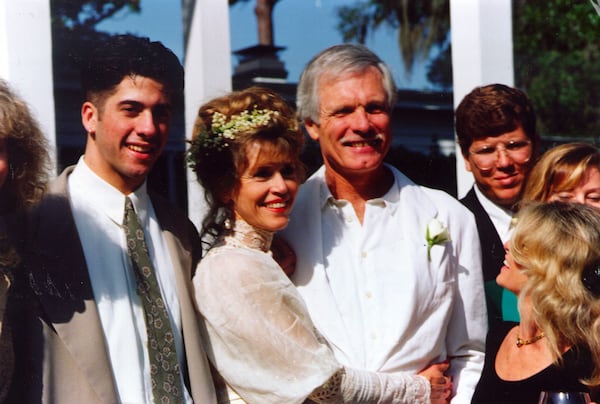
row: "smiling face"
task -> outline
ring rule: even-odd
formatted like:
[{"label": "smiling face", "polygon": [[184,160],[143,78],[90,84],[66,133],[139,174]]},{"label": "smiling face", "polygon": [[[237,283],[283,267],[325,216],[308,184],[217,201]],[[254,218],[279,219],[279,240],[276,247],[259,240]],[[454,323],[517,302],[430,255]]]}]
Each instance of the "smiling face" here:
[{"label": "smiling face", "polygon": [[140,186],[161,154],[167,140],[171,114],[171,101],[162,84],[150,78],[138,76],[126,76],[108,96],[99,98],[97,105],[87,100],[82,107],[82,121],[88,133],[88,137],[84,159],[88,166],[99,176],[125,194],[129,194]]},{"label": "smiling face", "polygon": [[[477,186],[488,199],[499,205],[510,209],[519,199],[526,177],[532,166],[532,147],[528,145],[526,158],[521,158],[521,154],[517,153],[518,158],[513,157],[505,151],[508,145],[531,141],[519,126],[516,130],[496,136],[491,136],[474,140],[469,148],[469,154],[464,156],[466,169],[473,173]],[[478,166],[476,161],[477,157],[476,152],[488,149],[496,149],[495,154],[497,158],[495,162],[490,168]]]},{"label": "smiling face", "polygon": [[273,147],[265,143],[253,142],[247,148],[248,166],[240,176],[239,186],[232,192],[231,199],[235,216],[242,219],[254,227],[273,232],[282,229],[287,226],[293,203],[298,190],[298,177],[294,167],[289,161],[289,156],[274,152]]},{"label": "smiling face", "polygon": [[327,169],[346,178],[361,173],[373,173],[379,169],[391,145],[390,111],[387,106],[386,92],[382,82],[382,75],[376,67],[369,67],[362,73],[349,73],[338,78],[327,76],[321,78],[319,92],[320,106],[319,123],[306,121],[306,128],[312,139],[318,140]]},{"label": "smiling face", "polygon": [[586,169],[585,174],[582,180],[575,188],[571,189],[558,190],[552,193],[549,197],[548,202],[558,201],[562,202],[586,204],[595,208],[600,209],[600,171],[594,167],[590,167]]},{"label": "smiling face", "polygon": [[510,241],[507,241],[504,245],[506,253],[504,262],[499,274],[496,278],[496,281],[499,286],[503,287],[517,295],[521,292],[527,280],[527,276],[523,273],[522,269],[514,260],[510,250]]}]

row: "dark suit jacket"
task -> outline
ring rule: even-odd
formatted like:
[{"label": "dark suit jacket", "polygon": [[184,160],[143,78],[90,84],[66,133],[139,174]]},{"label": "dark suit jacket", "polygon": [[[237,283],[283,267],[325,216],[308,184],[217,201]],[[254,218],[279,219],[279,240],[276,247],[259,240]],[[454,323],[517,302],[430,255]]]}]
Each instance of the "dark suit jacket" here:
[{"label": "dark suit jacket", "polygon": [[475,216],[482,252],[482,267],[485,287],[488,316],[490,327],[496,322],[503,320],[502,300],[506,292],[497,284],[495,280],[503,264],[505,253],[503,244],[491,220],[479,201],[473,187],[464,197],[460,200]]},{"label": "dark suit jacket", "polygon": [[[66,177],[73,171],[71,166],[51,183],[44,198],[28,219],[27,245],[25,255],[25,269],[16,283],[29,293],[22,301],[15,303],[14,311],[20,314],[15,329],[15,354],[17,362],[11,398],[17,402],[80,403],[117,403],[117,395],[102,329],[83,252],[70,206]],[[151,195],[151,199],[163,232],[173,263],[173,269],[180,305],[186,363],[184,367],[188,389],[196,403],[217,402],[208,364],[201,342],[201,330],[193,300],[192,272],[200,255],[200,242],[195,228],[185,215],[177,211],[162,198]]]}]

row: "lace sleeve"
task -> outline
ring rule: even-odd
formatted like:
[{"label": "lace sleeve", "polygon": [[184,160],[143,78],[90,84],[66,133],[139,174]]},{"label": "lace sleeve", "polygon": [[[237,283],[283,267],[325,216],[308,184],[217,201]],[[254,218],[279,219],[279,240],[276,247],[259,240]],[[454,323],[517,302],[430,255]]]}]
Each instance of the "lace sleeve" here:
[{"label": "lace sleeve", "polygon": [[267,254],[249,250],[223,248],[220,253],[209,254],[201,262],[194,279],[195,293],[198,307],[204,319],[206,331],[203,341],[209,358],[229,386],[248,403],[302,403],[310,393],[330,379],[341,367],[326,343],[318,338],[303,301],[295,288],[277,265]]},{"label": "lace sleeve", "polygon": [[308,398],[312,401],[319,404],[342,403],[397,403],[426,404],[430,402],[430,389],[428,380],[421,376],[404,373],[391,374],[362,371],[350,368],[344,368],[339,371],[323,385],[314,391]]}]

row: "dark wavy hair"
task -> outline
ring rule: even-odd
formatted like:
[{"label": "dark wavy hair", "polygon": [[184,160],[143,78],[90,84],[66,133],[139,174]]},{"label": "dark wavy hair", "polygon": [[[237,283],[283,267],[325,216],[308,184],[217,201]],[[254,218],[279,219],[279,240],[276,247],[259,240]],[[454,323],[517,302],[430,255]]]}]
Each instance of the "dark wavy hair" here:
[{"label": "dark wavy hair", "polygon": [[518,89],[501,84],[491,84],[474,88],[470,93],[465,96],[456,109],[455,124],[458,141],[463,156],[468,156],[468,150],[474,140],[492,136],[496,136],[516,130],[520,126],[532,143],[532,150],[536,153],[539,143],[539,137],[536,126],[536,117],[533,106],[525,93]]},{"label": "dark wavy hair", "polygon": [[[224,213],[227,208],[222,196],[239,185],[241,175],[246,169],[248,165],[247,147],[256,142],[280,155],[284,156],[294,167],[300,183],[304,178],[304,167],[300,160],[300,156],[304,143],[304,134],[300,128],[295,111],[284,99],[271,90],[255,86],[241,91],[234,92],[212,100],[200,107],[193,130],[191,145],[188,151],[187,158],[189,165],[196,174],[198,180],[205,190],[205,197],[208,203],[209,211],[202,224],[201,237],[205,240],[217,237],[224,231]],[[211,132],[215,112],[224,115],[228,121],[233,116],[239,116],[243,113],[263,110],[274,111],[264,125],[237,131],[234,137],[224,139]]]},{"label": "dark wavy hair", "polygon": [[49,176],[49,166],[48,143],[25,101],[12,90],[7,82],[0,80],[0,138],[6,142],[10,167],[9,174],[0,193],[2,202],[0,206],[2,213],[25,210],[34,205],[40,198]]},{"label": "dark wavy hair", "polygon": [[184,70],[177,56],[160,42],[156,41],[151,41],[147,38],[130,35],[117,35],[102,41],[85,57],[80,67],[81,83],[81,88],[84,93],[86,100],[102,105],[101,99],[107,95],[127,76],[141,76],[151,78],[164,85],[172,99],[176,99],[182,95],[184,87]]}]

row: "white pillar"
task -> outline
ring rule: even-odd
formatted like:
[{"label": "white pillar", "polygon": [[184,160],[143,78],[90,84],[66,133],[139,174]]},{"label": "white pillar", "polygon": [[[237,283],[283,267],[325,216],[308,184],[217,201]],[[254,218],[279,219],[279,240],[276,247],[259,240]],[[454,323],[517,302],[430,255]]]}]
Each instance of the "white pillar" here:
[{"label": "white pillar", "polygon": [[0,77],[7,81],[11,86],[28,104],[33,114],[40,124],[42,131],[46,136],[51,147],[50,153],[54,164],[56,160],[56,145],[52,63],[52,46],[50,22],[50,2],[39,0],[0,0]]},{"label": "white pillar", "polygon": [[[224,0],[196,0],[185,55],[186,86],[185,93],[186,137],[190,138],[198,109],[201,104],[216,96],[222,95],[231,90],[231,58],[228,2]],[[203,191],[197,182],[195,173],[188,169],[187,174],[188,200],[188,214],[193,223],[200,229],[202,218],[207,209]]]},{"label": "white pillar", "polygon": [[[511,0],[450,0],[450,9],[454,103],[455,109],[467,93],[477,86],[495,83],[500,83],[513,86],[514,80]],[[462,198],[473,184],[472,174],[466,171],[460,149],[457,145],[456,149],[458,196]]]}]

